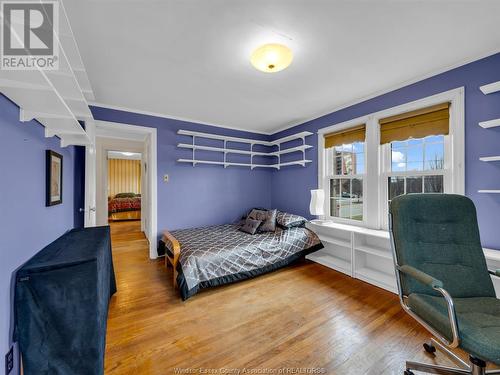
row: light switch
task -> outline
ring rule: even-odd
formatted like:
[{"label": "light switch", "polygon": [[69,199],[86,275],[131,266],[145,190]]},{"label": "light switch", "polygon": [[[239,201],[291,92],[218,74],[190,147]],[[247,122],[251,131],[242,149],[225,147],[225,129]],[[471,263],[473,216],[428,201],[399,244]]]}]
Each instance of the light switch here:
[{"label": "light switch", "polygon": [[163,181],[166,183],[168,183],[169,179],[169,175],[167,174],[166,173],[163,177]]}]

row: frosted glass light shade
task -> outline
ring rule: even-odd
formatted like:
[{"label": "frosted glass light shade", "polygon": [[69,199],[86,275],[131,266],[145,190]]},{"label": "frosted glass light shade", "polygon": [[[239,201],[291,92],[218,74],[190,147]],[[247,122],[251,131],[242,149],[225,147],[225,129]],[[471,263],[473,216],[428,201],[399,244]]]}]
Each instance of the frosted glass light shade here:
[{"label": "frosted glass light shade", "polygon": [[291,63],[293,58],[292,51],[286,46],[279,44],[266,44],[256,49],[251,56],[251,64],[257,69],[263,72],[271,73],[280,71],[288,67]]},{"label": "frosted glass light shade", "polygon": [[320,189],[315,189],[317,190],[311,190],[310,212],[311,215],[321,216],[324,215],[324,201],[325,199],[324,190]]}]

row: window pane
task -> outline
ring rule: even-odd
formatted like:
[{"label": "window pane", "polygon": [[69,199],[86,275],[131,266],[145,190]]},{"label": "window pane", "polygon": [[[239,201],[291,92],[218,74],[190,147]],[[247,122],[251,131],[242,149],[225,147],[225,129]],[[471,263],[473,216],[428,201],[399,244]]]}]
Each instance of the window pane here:
[{"label": "window pane", "polygon": [[348,175],[353,173],[354,165],[355,165],[354,154],[351,152],[344,152],[343,155],[343,170],[345,175]]},{"label": "window pane", "polygon": [[339,199],[340,205],[340,213],[339,217],[344,218],[350,218],[350,207],[351,185],[351,180],[349,179],[341,179],[341,198]]},{"label": "window pane", "polygon": [[444,141],[444,135],[439,135],[435,136],[429,136],[425,138],[425,142],[427,143],[434,142],[439,142],[443,143]]},{"label": "window pane", "polygon": [[340,188],[340,180],[338,179],[334,179],[330,180],[330,195],[331,199],[330,204],[330,215],[333,216],[338,217],[339,215],[339,211],[340,205],[339,201],[341,197]]},{"label": "window pane", "polygon": [[351,219],[356,220],[363,220],[363,184],[362,179],[353,179],[352,182],[351,208]]},{"label": "window pane", "polygon": [[408,177],[406,180],[406,192],[407,194],[414,193],[422,193],[422,177]]},{"label": "window pane", "polygon": [[342,178],[344,179],[340,179],[341,187],[341,196],[345,198],[345,197],[349,197],[351,190],[351,181],[350,179]]},{"label": "window pane", "polygon": [[393,141],[395,142],[391,142],[392,148],[396,149],[397,148],[405,148],[407,146],[407,142],[405,141]]},{"label": "window pane", "polygon": [[389,200],[391,200],[397,196],[404,194],[404,177],[389,177],[388,181],[389,185]]},{"label": "window pane", "polygon": [[355,153],[355,157],[356,163],[354,171],[353,169],[353,174],[363,174],[365,173],[364,162],[364,153],[357,153],[356,155]]},{"label": "window pane", "polygon": [[344,144],[340,147],[342,147],[342,151],[345,153],[352,153],[353,151],[353,145],[351,144]]},{"label": "window pane", "polygon": [[426,158],[425,167],[426,170],[438,170],[444,168],[444,143],[434,143],[432,144],[426,144],[425,153],[425,160]]},{"label": "window pane", "polygon": [[424,179],[424,192],[427,193],[443,193],[444,189],[443,188],[443,176],[441,175],[437,175],[433,176],[425,176]]},{"label": "window pane", "polygon": [[392,160],[392,171],[405,171],[406,169],[406,149],[400,149],[392,148],[391,156]]},{"label": "window pane", "polygon": [[408,162],[407,165],[407,171],[422,171],[423,169],[423,161],[416,161],[414,162]]},{"label": "window pane", "polygon": [[340,213],[340,203],[338,199],[336,199],[332,198],[330,202],[330,216],[335,217],[339,217]]},{"label": "window pane", "polygon": [[[423,151],[424,149],[421,143],[420,139],[420,144],[412,147],[408,147],[407,152],[407,171],[423,171],[423,166],[424,156]],[[417,140],[412,140],[408,142],[410,143]]]},{"label": "window pane", "polygon": [[358,153],[364,153],[364,142],[355,142],[357,143],[353,143],[353,152]]},{"label": "window pane", "polygon": [[333,179],[331,180],[330,181],[330,196],[333,198],[340,198],[341,193],[340,192],[340,180],[338,179]]},{"label": "window pane", "polygon": [[334,159],[334,167],[333,174],[336,175],[342,175],[342,159],[341,154],[340,156],[336,156]]},{"label": "window pane", "polygon": [[359,178],[336,178],[330,180],[330,216],[338,217],[348,219],[363,220],[363,180]]},{"label": "window pane", "polygon": [[408,146],[422,145],[423,141],[423,139],[417,139],[411,138],[406,142],[408,142]]}]

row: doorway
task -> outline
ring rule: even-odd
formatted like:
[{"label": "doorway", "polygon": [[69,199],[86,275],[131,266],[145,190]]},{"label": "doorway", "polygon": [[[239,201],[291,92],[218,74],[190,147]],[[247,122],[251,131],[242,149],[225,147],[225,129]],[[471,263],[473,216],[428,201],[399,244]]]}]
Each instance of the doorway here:
[{"label": "doorway", "polygon": [[142,180],[142,154],[138,152],[134,152],[117,150],[107,151],[107,190],[108,212],[108,222],[129,221],[134,221],[141,220]]},{"label": "doorway", "polygon": [[[157,258],[157,215],[156,154],[156,129],[146,127],[103,121],[94,121],[95,140],[93,149],[89,147],[88,153],[94,152],[93,158],[96,163],[87,163],[86,174],[86,206],[89,218],[85,226],[102,225],[109,225],[110,219],[114,222],[116,217],[121,218],[129,216],[129,220],[140,220],[140,228],[144,233],[149,242],[149,257],[153,259]],[[137,173],[140,177],[140,182],[135,181],[135,187],[131,185],[121,185],[117,188],[113,187],[113,183],[109,181],[110,173],[109,160],[117,157],[119,152],[122,160],[137,160],[140,169]],[[123,210],[124,214],[110,217],[110,209],[109,200],[121,193],[128,195],[135,203],[129,200],[129,205],[135,206],[136,210]],[[140,211],[137,210],[138,201],[140,201]],[[116,191],[118,190],[132,190],[130,191]],[[126,208],[122,207],[114,211]]]}]

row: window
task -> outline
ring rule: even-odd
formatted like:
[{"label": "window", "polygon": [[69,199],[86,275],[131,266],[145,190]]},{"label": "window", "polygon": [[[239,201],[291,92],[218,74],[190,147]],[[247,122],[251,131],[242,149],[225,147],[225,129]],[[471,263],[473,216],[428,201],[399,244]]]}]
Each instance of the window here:
[{"label": "window", "polygon": [[387,180],[388,186],[388,202],[398,195],[413,193],[444,193],[445,159],[445,135],[438,135],[417,139],[411,139],[404,141],[396,141],[390,143],[390,148],[391,170],[388,174]]},{"label": "window", "polygon": [[388,210],[391,200],[399,195],[413,193],[447,193],[464,194],[464,88],[459,88],[410,103],[344,122],[319,131],[319,165],[318,186],[325,191],[325,215],[333,221],[347,222],[372,228],[388,229]]},{"label": "window", "polygon": [[382,164],[381,183],[387,186],[380,189],[385,196],[380,200],[384,206],[381,210],[382,217],[381,221],[385,224],[385,218],[388,214],[388,210],[391,200],[400,195],[414,193],[443,193],[449,190],[444,186],[450,186],[449,180],[451,174],[447,173],[449,168],[447,147],[449,130],[449,102],[425,108],[380,120],[381,143],[382,154],[384,159]]},{"label": "window", "polygon": [[341,132],[331,133],[325,136],[325,143],[330,147],[326,150],[327,154],[327,178],[329,182],[329,200],[328,215],[332,217],[347,220],[362,221],[364,208],[363,201],[363,176],[365,172],[365,151],[364,146],[365,130],[365,126],[363,125]]}]

